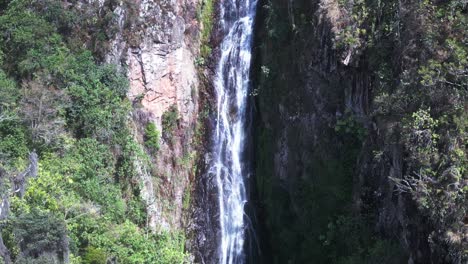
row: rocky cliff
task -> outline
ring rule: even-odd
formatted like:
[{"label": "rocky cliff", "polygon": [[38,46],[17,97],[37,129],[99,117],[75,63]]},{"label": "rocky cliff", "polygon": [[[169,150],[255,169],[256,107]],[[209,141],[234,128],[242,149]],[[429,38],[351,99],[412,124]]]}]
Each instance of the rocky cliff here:
[{"label": "rocky cliff", "polygon": [[[466,231],[466,195],[462,189],[466,182],[466,172],[460,166],[466,163],[465,149],[457,143],[465,137],[464,126],[457,123],[466,105],[466,79],[460,75],[466,68],[466,61],[450,54],[467,52],[457,48],[466,33],[461,27],[465,20],[467,7],[457,2],[420,4],[412,1],[367,2],[363,1],[284,1],[266,0],[261,2],[257,27],[254,95],[257,107],[256,146],[256,182],[259,198],[258,210],[267,229],[263,233],[265,263],[336,263],[461,263],[466,257]],[[452,148],[460,148],[458,158],[454,158],[446,146],[447,139],[430,143],[441,134],[453,134]],[[438,83],[423,72],[433,69],[452,81]],[[452,23],[431,14],[451,14],[454,28],[438,27],[439,23]],[[448,168],[456,169],[451,172],[457,188],[453,189],[443,182]],[[453,64],[452,72],[444,73],[445,67]],[[445,108],[441,105],[449,103],[459,106]],[[448,35],[454,44],[445,42]],[[460,68],[460,74],[453,72],[454,68]],[[456,93],[454,98],[444,94]],[[414,127],[418,121],[425,124]],[[455,133],[454,127],[462,128]]]},{"label": "rocky cliff", "polygon": [[[127,73],[130,83],[128,97],[133,103],[133,130],[138,141],[144,145],[145,127],[150,123],[154,123],[161,136],[159,150],[152,154],[152,168],[141,168],[143,190],[142,194],[149,205],[149,225],[156,229],[180,228],[183,221],[184,199],[190,199],[191,182],[194,178],[192,169],[194,165],[195,151],[193,147],[195,127],[198,114],[198,95],[199,83],[194,63],[199,49],[199,25],[196,19],[197,1],[138,1],[129,8],[124,1],[120,1],[113,11],[117,18],[119,30],[111,44],[105,58],[107,62],[119,64]],[[166,121],[174,124],[164,124],[164,115],[175,115],[171,120]],[[145,166],[140,161],[138,167]]]}]

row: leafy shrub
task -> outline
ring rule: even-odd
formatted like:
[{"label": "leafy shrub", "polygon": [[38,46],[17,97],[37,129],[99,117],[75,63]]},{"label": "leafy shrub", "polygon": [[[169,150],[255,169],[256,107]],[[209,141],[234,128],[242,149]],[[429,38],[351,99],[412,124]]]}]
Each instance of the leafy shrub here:
[{"label": "leafy shrub", "polygon": [[63,258],[63,254],[67,251],[68,243],[66,232],[65,222],[48,213],[37,210],[33,210],[29,213],[24,213],[13,219],[13,225],[14,227],[13,232],[21,250],[23,256],[37,257],[45,253],[56,253],[61,258]]},{"label": "leafy shrub", "polygon": [[177,125],[178,115],[178,110],[176,105],[172,105],[168,110],[163,113],[162,117],[162,121],[163,133],[168,136],[169,134],[173,132]]},{"label": "leafy shrub", "polygon": [[0,139],[1,137],[0,146],[0,163],[9,163],[13,162],[17,158],[25,158],[28,152],[27,141],[25,131],[23,127],[16,121],[0,122]]},{"label": "leafy shrub", "polygon": [[21,123],[17,115],[16,106],[17,108],[17,102],[20,97],[16,84],[12,79],[8,78],[3,70],[0,70],[0,149],[0,164],[11,163],[15,158],[22,157],[26,157],[28,150],[27,146],[25,130],[21,125]]},{"label": "leafy shrub", "polygon": [[76,183],[76,188],[81,195],[86,198],[103,206],[103,213],[108,213],[116,220],[124,216],[125,206],[120,189],[114,184],[115,159],[110,151],[109,147],[91,138],[86,138],[78,141],[69,158],[75,164],[69,172]]},{"label": "leafy shrub", "polygon": [[[4,116],[5,112],[14,108],[20,96],[16,83],[6,75],[4,71],[0,69],[0,121],[2,121],[1,117]],[[1,66],[1,62],[0,60],[0,64]]]},{"label": "leafy shrub", "polygon": [[145,129],[145,145],[150,149],[154,151],[155,151],[159,150],[160,144],[159,146],[160,134],[158,130],[157,130],[155,125],[153,124],[155,123],[148,123],[148,124]]},{"label": "leafy shrub", "polygon": [[[10,5],[8,11],[0,17],[0,31],[5,33],[0,39],[0,48],[9,55],[5,60],[8,72],[13,72],[18,69],[18,65],[24,63],[26,59],[37,58],[39,59],[47,56],[53,48],[57,47],[60,41],[60,37],[54,33],[52,26],[44,20],[32,12],[29,12],[18,0],[14,5]],[[32,56],[33,53],[41,56]],[[28,69],[33,68],[32,66],[27,66]]]},{"label": "leafy shrub", "polygon": [[117,258],[119,262],[131,264],[144,263],[168,264],[171,263],[187,263],[187,257],[183,250],[184,246],[184,238],[179,234],[161,233],[163,234],[144,234],[145,230],[139,228],[131,222],[127,221],[117,227],[113,230],[110,230],[98,236],[93,236],[90,241],[91,244],[104,249]]},{"label": "leafy shrub", "polygon": [[103,182],[112,182],[112,176],[114,172],[115,159],[110,150],[109,146],[103,144],[92,138],[85,138],[77,141],[75,147],[70,153],[70,157],[76,165],[73,175],[74,180],[78,181],[82,181],[94,178],[96,178]]},{"label": "leafy shrub", "polygon": [[351,112],[348,108],[345,112],[344,116],[338,119],[335,126],[335,131],[342,136],[346,136],[351,137],[358,141],[362,141],[365,137],[367,135],[367,131],[363,125],[357,119]]},{"label": "leafy shrub", "polygon": [[202,30],[200,38],[201,38],[201,44],[200,53],[203,58],[207,59],[211,53],[210,40],[214,22],[215,1],[211,0],[206,0],[201,2],[197,13],[198,19],[202,25]]},{"label": "leafy shrub", "polygon": [[69,123],[78,136],[87,137],[91,136],[101,141],[110,141],[117,133],[120,130],[126,126],[127,115],[130,109],[130,104],[125,98],[125,94],[129,83],[121,78],[125,78],[116,72],[115,66],[98,66],[94,64],[90,53],[86,52],[77,57],[77,61],[72,72],[80,72],[86,74],[82,75],[74,74],[70,76],[71,84],[68,88],[68,93],[72,99],[72,103],[68,109]]},{"label": "leafy shrub", "polygon": [[411,115],[411,118],[405,120],[403,130],[403,142],[407,150],[410,154],[407,160],[413,165],[428,165],[437,158],[436,155],[436,147],[439,136],[436,132],[436,128],[438,125],[438,120],[431,117],[429,110],[421,109]]},{"label": "leafy shrub", "polygon": [[67,205],[63,199],[67,193],[67,189],[70,188],[70,181],[60,172],[61,166],[59,168],[61,160],[55,155],[49,155],[42,161],[40,161],[37,177],[28,180],[26,192],[23,200],[14,200],[12,203],[12,211],[15,213],[20,214],[25,211],[35,210],[35,208],[41,208],[41,209],[58,213],[62,211]]},{"label": "leafy shrub", "polygon": [[62,107],[66,109],[67,125],[80,137],[92,136],[102,141],[110,141],[113,137],[125,124],[130,105],[125,98],[125,94],[128,88],[128,82],[124,76],[116,71],[115,66],[105,65],[99,66],[95,63],[91,53],[86,51],[80,51],[73,55],[66,46],[61,36],[54,32],[54,27],[29,9],[22,1],[18,1],[15,5],[11,5],[7,12],[0,17],[0,30],[7,33],[8,37],[0,38],[0,50],[10,55],[4,59],[8,73],[17,73],[21,78],[34,79],[39,83],[46,83],[62,89],[66,87],[66,92],[73,102],[69,105]]},{"label": "leafy shrub", "polygon": [[146,223],[147,218],[146,203],[139,197],[140,193],[137,193],[135,197],[129,201],[127,202],[127,206],[126,219],[130,220],[134,223],[139,226],[144,226]]},{"label": "leafy shrub", "polygon": [[83,258],[83,264],[106,264],[107,262],[107,258],[106,254],[102,249],[91,247],[87,247],[86,250],[86,252]]}]

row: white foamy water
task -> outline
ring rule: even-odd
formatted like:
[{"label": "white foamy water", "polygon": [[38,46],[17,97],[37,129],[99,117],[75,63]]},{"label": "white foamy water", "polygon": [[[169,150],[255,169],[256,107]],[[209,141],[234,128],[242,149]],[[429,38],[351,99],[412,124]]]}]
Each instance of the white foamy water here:
[{"label": "white foamy water", "polygon": [[249,76],[251,61],[252,34],[256,5],[256,1],[242,0],[222,0],[220,4],[221,25],[225,33],[221,46],[221,54],[215,77],[215,88],[217,99],[217,117],[216,130],[214,134],[214,157],[210,170],[215,177],[219,195],[219,201],[221,236],[221,243],[219,247],[219,260],[220,264],[245,263],[244,245],[247,223],[244,208],[247,198],[245,185],[247,181],[247,167],[243,161],[244,147],[246,136],[246,111],[249,88]]}]

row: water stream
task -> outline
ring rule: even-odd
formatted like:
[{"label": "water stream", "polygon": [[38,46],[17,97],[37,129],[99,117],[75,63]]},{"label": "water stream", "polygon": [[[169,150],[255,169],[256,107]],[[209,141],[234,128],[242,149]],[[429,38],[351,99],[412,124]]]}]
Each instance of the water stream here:
[{"label": "water stream", "polygon": [[224,38],[220,46],[221,52],[219,62],[217,66],[214,85],[217,99],[217,111],[216,130],[214,134],[214,155],[210,170],[215,177],[218,190],[221,236],[219,248],[219,264],[245,263],[244,243],[249,221],[245,211],[245,207],[248,198],[246,192],[247,176],[249,172],[247,162],[243,159],[245,152],[247,114],[247,102],[249,90],[249,77],[251,61],[252,33],[257,1],[245,0],[221,0],[220,5],[220,24],[224,33]]}]

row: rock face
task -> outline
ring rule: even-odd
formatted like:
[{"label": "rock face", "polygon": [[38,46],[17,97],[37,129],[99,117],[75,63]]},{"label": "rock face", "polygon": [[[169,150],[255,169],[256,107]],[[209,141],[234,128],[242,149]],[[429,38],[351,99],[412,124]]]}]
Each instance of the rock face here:
[{"label": "rock face", "polygon": [[327,232],[327,226],[334,216],[344,212],[352,199],[353,179],[352,180],[353,162],[357,157],[357,153],[345,149],[354,149],[358,143],[356,139],[346,141],[334,131],[336,123],[350,111],[362,117],[363,121],[368,108],[369,78],[357,68],[347,68],[341,61],[347,58],[334,49],[333,38],[335,29],[329,17],[340,18],[326,7],[332,3],[313,1],[267,1],[261,11],[257,25],[257,57],[255,63],[256,72],[255,89],[257,105],[256,146],[255,154],[257,187],[259,199],[259,217],[266,227],[263,237],[265,263],[328,263],[327,252],[318,238]]},{"label": "rock face", "polygon": [[[198,25],[196,19],[197,0],[177,1],[165,0],[161,1],[143,0],[129,4],[122,0],[113,12],[117,17],[119,32],[113,40],[106,58],[106,62],[115,63],[126,69],[130,83],[128,97],[134,104],[133,119],[134,133],[139,142],[143,144],[145,127],[150,122],[155,124],[158,131],[162,134],[159,151],[152,154],[153,171],[141,161],[136,161],[141,172],[142,186],[142,194],[148,204],[149,224],[153,229],[171,229],[181,227],[184,194],[190,194],[190,178],[192,171],[194,152],[192,145],[193,135],[198,114],[198,81],[194,61],[198,50]],[[163,114],[175,110],[176,118],[170,132],[165,130],[162,124]]]},{"label": "rock face", "polygon": [[[354,254],[334,251],[333,238],[345,224],[363,215],[369,216],[368,221],[371,231],[390,244],[395,243],[402,248],[402,257],[394,259],[395,263],[444,263],[444,253],[430,251],[431,226],[408,194],[398,193],[393,179],[401,179],[407,172],[403,148],[397,132],[399,125],[394,116],[389,118],[375,117],[375,90],[378,86],[375,65],[369,58],[377,53],[392,52],[389,47],[369,48],[363,28],[365,19],[374,15],[376,19],[374,26],[382,25],[389,15],[384,13],[398,5],[389,3],[384,7],[374,7],[378,14],[369,14],[370,7],[359,6],[363,2],[326,0],[306,1],[288,1],[266,0],[259,4],[256,40],[257,45],[254,72],[257,116],[255,142],[256,182],[259,199],[259,215],[267,230],[263,233],[265,263],[323,263],[334,262],[340,254]],[[407,17],[397,22],[407,26],[401,35],[396,34],[397,42],[414,49],[413,41],[406,36],[415,22]],[[386,45],[395,45],[395,54],[389,55],[390,60],[397,57],[403,49],[387,39]],[[396,76],[390,76],[390,86],[395,87]],[[345,222],[333,219],[347,215]],[[389,62],[380,58],[380,65]],[[405,62],[410,65],[415,60]]]}]

